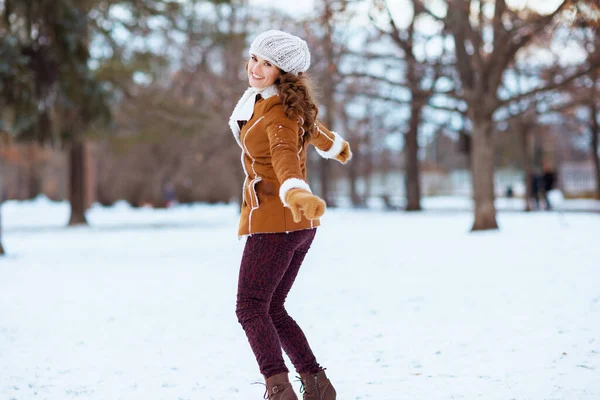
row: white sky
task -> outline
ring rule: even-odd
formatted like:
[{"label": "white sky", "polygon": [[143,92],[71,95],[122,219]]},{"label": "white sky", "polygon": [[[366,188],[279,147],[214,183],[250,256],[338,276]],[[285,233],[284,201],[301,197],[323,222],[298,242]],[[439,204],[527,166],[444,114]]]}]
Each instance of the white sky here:
[{"label": "white sky", "polygon": [[[303,16],[309,13],[313,10],[315,3],[320,0],[306,0],[286,2],[274,2],[271,0],[249,0],[249,4],[277,8],[288,11],[289,13]],[[562,0],[507,0],[509,6],[521,8],[527,5],[530,6],[539,12],[547,13],[553,11]],[[400,9],[406,7],[407,1],[388,1],[393,11],[400,12]]]}]

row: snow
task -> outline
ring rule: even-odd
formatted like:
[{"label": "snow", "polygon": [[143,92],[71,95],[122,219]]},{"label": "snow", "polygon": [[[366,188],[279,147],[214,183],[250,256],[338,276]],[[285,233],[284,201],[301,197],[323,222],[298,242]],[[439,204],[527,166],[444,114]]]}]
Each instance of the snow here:
[{"label": "snow", "polygon": [[[471,213],[451,207],[447,212],[411,213],[342,209],[328,210],[288,301],[288,310],[304,329],[319,360],[334,383],[340,399],[412,400],[481,399],[491,400],[600,399],[600,213],[499,212],[500,232],[469,233]],[[179,206],[168,210],[134,209],[122,203],[110,208],[95,206],[87,213],[91,227],[65,228],[69,206],[42,199],[30,202],[6,202],[2,210],[4,229],[3,242],[10,255],[0,260],[0,399],[57,399],[230,399],[247,400],[263,398],[262,377],[234,312],[238,268],[244,241],[237,238],[238,205],[207,205]]]}]

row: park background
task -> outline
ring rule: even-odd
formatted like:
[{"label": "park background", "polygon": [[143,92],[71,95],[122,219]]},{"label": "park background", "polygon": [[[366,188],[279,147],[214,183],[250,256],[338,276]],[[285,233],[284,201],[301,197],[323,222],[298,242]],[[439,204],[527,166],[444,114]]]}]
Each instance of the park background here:
[{"label": "park background", "polygon": [[[319,0],[288,3],[236,0],[0,0],[0,253],[0,359],[1,398],[259,399],[261,378],[234,313],[237,272],[243,244],[236,236],[243,171],[238,147],[227,125],[232,108],[247,86],[244,67],[250,41],[263,29],[282,29],[306,38],[313,58],[309,74],[318,86],[321,121],[351,142],[354,158],[345,166],[309,153],[308,177],[312,190],[326,200],[329,208],[288,305],[291,314],[301,323],[343,399],[594,399],[599,396],[600,340],[600,247],[597,242],[600,232],[600,7],[597,1],[471,0]],[[543,188],[538,177],[549,171],[556,179],[551,191]]]}]

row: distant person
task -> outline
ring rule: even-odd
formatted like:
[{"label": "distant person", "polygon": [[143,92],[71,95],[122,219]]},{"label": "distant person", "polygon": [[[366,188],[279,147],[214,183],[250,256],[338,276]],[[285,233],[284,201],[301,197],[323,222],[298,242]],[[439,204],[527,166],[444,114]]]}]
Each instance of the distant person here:
[{"label": "distant person", "polygon": [[540,202],[539,200],[542,188],[542,178],[539,172],[539,170],[535,170],[532,174],[530,180],[531,178],[531,202],[532,202],[531,206],[534,211],[540,209]]},{"label": "distant person", "polygon": [[544,199],[546,207],[546,210],[551,210],[552,206],[549,195],[550,191],[554,190],[556,186],[557,176],[555,171],[549,163],[544,166],[544,172],[542,176],[542,181],[544,193]]},{"label": "distant person", "polygon": [[177,200],[175,188],[173,184],[171,183],[167,183],[169,184],[165,185],[164,192],[164,199],[165,207],[168,208],[172,207],[178,203]]},{"label": "distant person", "polygon": [[511,199],[514,197],[514,191],[512,185],[508,185],[506,188],[506,194],[505,192],[506,198]]},{"label": "distant person", "polygon": [[242,163],[246,177],[243,187],[243,197],[238,236],[248,236],[243,253],[239,275],[236,312],[266,382],[268,400],[297,400],[282,355],[283,347],[299,374],[303,386],[304,400],[336,400],[336,392],[313,353],[302,330],[284,309],[284,303],[314,238],[319,221],[326,208],[325,202],[313,194],[306,180],[307,144],[314,144],[322,157],[346,163],[352,156],[349,144],[337,134],[330,131],[317,121],[318,110],[310,81],[304,73],[310,66],[310,54],[306,42],[298,37],[281,31],[269,30],[258,35],[251,45],[246,69],[250,86],[238,102],[230,118],[230,126],[236,140],[242,151]]}]

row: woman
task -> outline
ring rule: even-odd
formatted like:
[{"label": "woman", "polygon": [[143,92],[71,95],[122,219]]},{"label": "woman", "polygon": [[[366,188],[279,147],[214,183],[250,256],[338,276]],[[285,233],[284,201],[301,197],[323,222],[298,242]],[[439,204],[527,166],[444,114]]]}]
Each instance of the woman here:
[{"label": "woman", "polygon": [[299,38],[284,32],[272,30],[260,34],[250,46],[250,58],[246,67],[250,86],[236,105],[229,123],[242,152],[242,164],[246,177],[243,187],[243,198],[239,229],[239,236],[248,236],[242,258],[239,276],[236,312],[238,319],[246,334],[266,382],[269,400],[291,400],[298,399],[288,378],[288,371],[282,356],[282,348],[287,353],[302,381],[305,400],[335,400],[336,392],[313,354],[301,329],[285,310],[284,303],[312,241],[326,206],[325,202],[313,194],[306,180],[306,144],[313,144],[321,156],[346,163],[352,156],[348,143],[335,133],[330,131],[317,121],[317,108],[309,81],[304,73],[310,65],[310,55],[306,42]]}]

